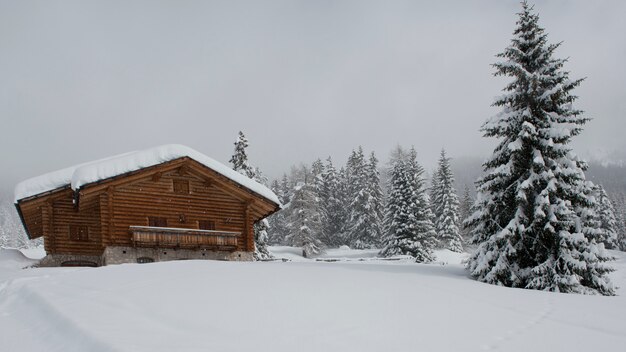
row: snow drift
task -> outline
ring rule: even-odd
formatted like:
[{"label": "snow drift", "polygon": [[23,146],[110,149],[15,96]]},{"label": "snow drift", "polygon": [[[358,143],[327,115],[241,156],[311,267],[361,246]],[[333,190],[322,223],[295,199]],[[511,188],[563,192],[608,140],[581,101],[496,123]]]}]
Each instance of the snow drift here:
[{"label": "snow drift", "polygon": [[[0,269],[0,351],[140,351],[395,351],[500,351],[517,352],[533,350],[568,351],[617,350],[626,344],[626,327],[623,323],[626,297],[585,296],[506,288],[481,283],[470,279],[459,261],[463,256],[452,252],[436,252],[440,264],[417,264],[410,261],[353,261],[347,249],[328,254],[349,259],[338,262],[316,262],[300,258],[300,262],[244,262],[184,261],[147,264],[129,264],[95,268]],[[622,287],[626,282],[626,266],[624,252],[612,252],[619,257],[613,279]],[[283,247],[278,250],[296,257],[300,249],[290,251]]]}]

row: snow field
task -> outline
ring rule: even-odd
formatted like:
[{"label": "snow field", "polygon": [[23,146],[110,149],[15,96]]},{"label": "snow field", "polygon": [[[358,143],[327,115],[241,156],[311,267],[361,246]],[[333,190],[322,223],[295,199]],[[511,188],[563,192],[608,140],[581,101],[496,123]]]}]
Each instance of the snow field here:
[{"label": "snow field", "polygon": [[[464,256],[449,251],[437,252],[437,264],[416,264],[406,260],[392,261],[375,261],[370,251],[328,250],[325,258],[346,258],[338,262],[317,262],[299,257],[300,248],[270,247],[277,257],[291,256],[294,261],[256,262],[181,261],[142,265],[131,264],[94,268],[50,268],[28,269],[0,266],[0,351],[410,351],[506,351],[549,350],[558,351],[615,350],[626,344],[626,329],[623,316],[626,298],[559,294],[493,286],[470,280],[460,262]],[[626,282],[626,259],[623,252],[612,252],[620,258],[615,264],[614,281],[623,287]]]}]

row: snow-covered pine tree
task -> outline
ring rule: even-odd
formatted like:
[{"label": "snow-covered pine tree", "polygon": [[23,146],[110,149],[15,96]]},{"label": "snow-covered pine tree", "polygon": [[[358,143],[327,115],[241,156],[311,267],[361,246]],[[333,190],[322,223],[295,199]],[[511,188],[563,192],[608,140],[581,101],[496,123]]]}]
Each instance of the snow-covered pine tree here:
[{"label": "snow-covered pine tree", "polygon": [[347,232],[348,219],[351,211],[349,205],[351,201],[350,189],[348,173],[346,167],[342,166],[337,173],[338,185],[336,195],[338,202],[342,205],[336,218],[341,220],[340,230],[337,234],[337,244],[340,246],[349,244],[349,238]]},{"label": "snow-covered pine tree", "polygon": [[290,201],[293,194],[292,190],[293,188],[294,187],[290,186],[290,182],[286,173],[284,173],[280,182],[279,187],[279,199],[283,205],[287,205]]},{"label": "snow-covered pine tree", "polygon": [[380,214],[382,195],[377,167],[377,160],[373,152],[368,163],[365,162],[361,147],[359,147],[353,166],[352,183],[360,186],[355,189],[356,193],[350,205],[350,215],[348,223],[347,233],[350,240],[350,247],[358,249],[375,248],[380,242],[382,231],[382,219]]},{"label": "snow-covered pine tree", "polygon": [[285,196],[282,189],[281,184],[278,180],[274,180],[271,185],[271,189],[277,196],[283,205],[283,210],[282,210],[271,215],[267,218],[269,226],[267,226],[273,230],[268,234],[268,244],[275,245],[284,244],[285,238],[288,233],[285,216],[287,212],[285,208],[287,207],[288,201],[285,201]]},{"label": "snow-covered pine tree", "polygon": [[350,197],[349,207],[350,211],[346,227],[346,236],[350,247],[360,249],[369,248],[372,241],[368,236],[370,235],[366,221],[370,196],[367,184],[367,178],[364,154],[360,145],[357,151],[353,151],[347,162],[348,188]]},{"label": "snow-covered pine tree", "polygon": [[312,181],[312,185],[315,192],[318,197],[321,193],[323,188],[323,180],[324,166],[321,159],[317,158],[313,163],[311,167]]},{"label": "snow-covered pine tree", "polygon": [[[405,163],[407,158],[407,154],[400,145],[397,145],[389,154],[386,168],[384,170],[385,179],[384,188],[386,201],[383,208],[383,221],[382,225],[383,229],[383,233],[380,244],[383,249],[392,242],[395,230],[391,230],[394,219],[393,215],[397,213],[398,206],[397,199],[393,199],[391,192],[399,186],[394,186],[394,182],[398,182],[397,177],[394,181],[393,172],[396,167],[400,167],[399,163]],[[378,254],[383,256],[383,250]],[[395,211],[390,211],[392,209]]]},{"label": "snow-covered pine tree", "polygon": [[415,148],[411,147],[408,156],[407,163],[410,173],[413,178],[413,182],[417,201],[415,208],[416,229],[419,236],[419,241],[422,248],[423,256],[417,258],[417,262],[426,262],[435,259],[433,255],[428,256],[427,253],[432,253],[437,243],[437,235],[434,226],[434,217],[431,210],[430,202],[426,187],[425,170],[417,161],[417,154]]},{"label": "snow-covered pine tree", "polygon": [[432,222],[432,214],[424,186],[423,174],[425,170],[417,163],[415,150],[413,148],[406,159],[397,158],[390,173],[390,187],[386,212],[386,226],[385,247],[381,250],[380,255],[386,257],[397,255],[409,255],[415,257],[417,262],[429,262],[434,259],[433,252],[436,234]]},{"label": "snow-covered pine tree", "polygon": [[365,159],[363,150],[360,145],[357,150],[353,150],[347,161],[345,171],[345,184],[346,190],[350,203],[353,202],[359,192],[363,189],[365,182]]},{"label": "snow-covered pine tree", "polygon": [[459,204],[458,197],[454,188],[454,178],[450,164],[450,159],[446,157],[445,150],[442,149],[438,163],[438,167],[432,178],[431,197],[431,204],[434,216],[434,223],[438,238],[438,244],[440,248],[448,249],[455,252],[460,252],[463,250],[462,245],[462,240],[458,226],[459,220]]},{"label": "snow-covered pine tree", "polygon": [[341,197],[341,185],[339,177],[330,157],[328,157],[322,174],[322,188],[320,192],[320,196],[321,210],[323,214],[322,235],[321,240],[328,246],[338,246],[342,243],[341,236],[342,229],[346,220],[345,213],[345,205]]},{"label": "snow-covered pine tree", "polygon": [[470,216],[471,212],[471,208],[473,203],[473,200],[471,196],[469,187],[465,184],[463,195],[460,201],[459,211],[460,221],[459,220],[460,228],[460,232],[463,239],[465,243],[468,243],[470,239],[470,232],[469,228],[463,225],[466,219]]},{"label": "snow-covered pine tree", "polygon": [[303,248],[303,256],[308,258],[320,254],[323,250],[323,244],[318,237],[321,231],[322,223],[317,199],[311,183],[301,182],[295,187],[293,197],[289,207],[290,213],[290,221],[289,226],[291,230],[287,240],[290,245]]},{"label": "snow-covered pine tree", "polygon": [[[230,161],[234,170],[260,183],[264,184],[268,181],[262,174],[258,168],[254,167],[249,164],[246,149],[248,146],[248,141],[242,131],[239,131],[238,137],[235,143],[235,149]],[[269,225],[266,221],[254,223],[255,252],[254,255],[255,260],[261,260],[274,258],[273,257],[267,248],[268,237],[267,233]]]},{"label": "snow-covered pine tree", "polygon": [[605,190],[601,185],[596,185],[595,190],[596,204],[596,208],[595,210],[599,217],[601,233],[601,237],[595,241],[604,243],[605,247],[611,249],[615,249],[619,248],[618,237],[617,220],[616,220],[614,207]]},{"label": "snow-covered pine tree", "polygon": [[433,173],[431,177],[431,186],[429,192],[429,198],[431,202],[431,210],[433,214],[434,218],[434,224],[436,227],[436,222],[440,214],[439,215],[440,208],[439,210],[437,206],[435,200],[439,191],[440,186],[439,175],[439,164]]},{"label": "snow-covered pine tree", "polygon": [[587,165],[574,155],[568,145],[573,136],[578,135],[588,119],[580,116],[582,112],[573,108],[572,103],[577,99],[571,92],[582,80],[570,80],[568,72],[562,70],[565,60],[552,57],[559,44],[547,44],[547,35],[538,24],[538,15],[534,14],[531,7],[524,1],[511,45],[497,56],[504,60],[495,64],[496,76],[507,76],[513,78],[493,105],[503,109],[481,127],[485,136],[501,139],[492,156],[484,165],[486,174],[477,181],[478,191],[474,212],[467,222],[472,228],[473,240],[479,246],[468,262],[469,272],[479,281],[506,286],[563,292],[614,294],[614,288],[607,275],[612,269],[604,263],[611,259],[602,245],[598,245],[588,232],[594,205],[584,173]]},{"label": "snow-covered pine tree", "polygon": [[383,223],[384,217],[384,195],[381,183],[380,174],[378,167],[378,160],[376,157],[374,152],[371,152],[366,168],[366,172],[368,181],[367,183],[369,190],[370,198],[371,196],[369,211],[371,219],[372,238],[374,239],[372,245],[379,247],[382,243],[384,231]]},{"label": "snow-covered pine tree", "polygon": [[243,132],[239,130],[238,136],[234,144],[235,148],[234,152],[230,160],[233,170],[237,171],[246,176],[252,179],[256,178],[255,177],[255,168],[249,164],[246,149],[249,145],[248,146],[248,141]]},{"label": "snow-covered pine tree", "polygon": [[254,256],[254,260],[263,260],[272,259],[273,257],[268,248],[269,242],[268,229],[271,227],[267,219],[263,219],[254,224],[255,248]]},{"label": "snow-covered pine tree", "polygon": [[616,195],[612,193],[612,203],[614,204],[615,212],[617,223],[616,227],[618,235],[618,249],[626,252],[626,195],[620,193]]}]

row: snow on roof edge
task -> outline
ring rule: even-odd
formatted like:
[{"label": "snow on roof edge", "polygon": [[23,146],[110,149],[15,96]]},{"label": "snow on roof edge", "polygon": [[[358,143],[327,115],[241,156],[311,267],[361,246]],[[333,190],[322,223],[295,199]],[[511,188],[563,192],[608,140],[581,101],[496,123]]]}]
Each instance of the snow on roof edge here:
[{"label": "snow on roof edge", "polygon": [[136,151],[81,164],[52,172],[25,180],[16,185],[14,193],[14,203],[18,203],[22,199],[45,193],[69,185],[74,190],[80,189],[84,185],[88,184],[152,166],[183,157],[188,157],[273,202],[281,206],[277,196],[267,187],[235,171],[223,164],[191,148],[177,144],[168,144],[140,151]]}]

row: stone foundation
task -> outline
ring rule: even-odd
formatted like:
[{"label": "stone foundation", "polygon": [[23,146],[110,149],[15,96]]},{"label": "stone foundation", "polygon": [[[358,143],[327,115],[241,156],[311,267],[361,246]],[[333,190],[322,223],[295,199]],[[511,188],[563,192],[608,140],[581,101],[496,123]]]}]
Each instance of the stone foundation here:
[{"label": "stone foundation", "polygon": [[70,255],[62,254],[47,254],[38,264],[39,267],[80,266],[99,266],[115,264],[132,263],[143,263],[178,260],[188,260],[192,259],[197,260],[205,259],[210,260],[237,261],[253,261],[253,253],[238,251],[233,252],[227,251],[203,250],[175,249],[169,249],[163,248],[159,249],[149,248],[119,247],[107,247],[101,256]]},{"label": "stone foundation", "polygon": [[103,265],[144,262],[155,262],[177,260],[202,259],[232,261],[253,261],[253,253],[237,251],[233,252],[227,251],[203,250],[173,249],[159,248],[161,249],[149,248],[121,247],[107,247],[102,256],[102,261]]},{"label": "stone foundation", "polygon": [[102,260],[102,256],[69,255],[63,254],[48,254],[42,259],[40,261],[37,266],[42,267],[48,267],[71,266],[99,266],[103,265]]}]

